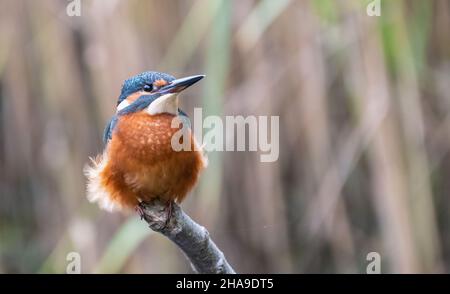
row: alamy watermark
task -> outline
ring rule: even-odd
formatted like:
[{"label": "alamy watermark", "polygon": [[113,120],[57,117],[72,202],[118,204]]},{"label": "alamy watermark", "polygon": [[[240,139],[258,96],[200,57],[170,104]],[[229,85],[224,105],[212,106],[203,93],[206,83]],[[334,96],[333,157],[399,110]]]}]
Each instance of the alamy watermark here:
[{"label": "alamy watermark", "polygon": [[[181,116],[175,117],[172,121],[171,127],[180,129],[173,134],[171,141],[171,146],[174,151],[191,151],[192,146],[197,149],[202,149],[208,152],[215,151],[242,151],[261,152],[260,157],[260,162],[273,162],[278,160],[279,154],[279,116],[226,116],[224,120],[222,117],[213,115],[203,118],[202,108],[194,108],[193,124],[192,129],[190,124]],[[191,128],[193,131],[194,135],[198,142],[198,146],[191,143]],[[203,133],[204,129],[208,130]]]},{"label": "alamy watermark", "polygon": [[373,0],[367,5],[366,10],[366,12],[368,16],[381,16],[381,0]]},{"label": "alamy watermark", "polygon": [[366,271],[367,274],[380,274],[381,272],[381,255],[377,252],[369,252],[366,257],[366,260],[370,262],[367,264]]},{"label": "alamy watermark", "polygon": [[68,263],[66,267],[66,273],[69,274],[80,274],[81,272],[81,255],[77,252],[69,252],[66,257],[66,260]]},{"label": "alamy watermark", "polygon": [[[67,15],[71,17],[76,16],[81,16],[81,0],[68,0],[69,2],[67,6],[66,7],[66,11]],[[371,0],[367,6],[366,8],[366,12],[368,16],[381,16],[381,0]]]},{"label": "alamy watermark", "polygon": [[66,7],[66,14],[71,17],[76,16],[81,16],[81,0],[69,0],[69,2],[67,6]]}]

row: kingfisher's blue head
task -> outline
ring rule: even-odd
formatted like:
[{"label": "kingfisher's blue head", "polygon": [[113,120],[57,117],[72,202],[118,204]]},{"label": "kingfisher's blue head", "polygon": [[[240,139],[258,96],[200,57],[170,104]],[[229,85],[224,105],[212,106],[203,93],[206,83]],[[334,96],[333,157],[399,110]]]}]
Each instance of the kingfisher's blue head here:
[{"label": "kingfisher's blue head", "polygon": [[186,116],[182,111],[178,109],[178,94],[185,89],[202,79],[205,75],[199,75],[176,79],[172,76],[164,73],[154,72],[145,72],[128,79],[124,82],[117,104],[117,113],[111,119],[104,130],[103,139],[106,144],[110,138],[120,116],[133,113],[144,110],[151,115],[162,113],[169,113],[175,115]]},{"label": "kingfisher's blue head", "polygon": [[202,79],[205,75],[199,75],[176,79],[169,74],[149,71],[137,75],[126,80],[123,85],[117,104],[117,114],[122,115],[146,109],[149,114],[156,114],[165,112],[174,114],[178,114],[178,94],[185,89]]}]

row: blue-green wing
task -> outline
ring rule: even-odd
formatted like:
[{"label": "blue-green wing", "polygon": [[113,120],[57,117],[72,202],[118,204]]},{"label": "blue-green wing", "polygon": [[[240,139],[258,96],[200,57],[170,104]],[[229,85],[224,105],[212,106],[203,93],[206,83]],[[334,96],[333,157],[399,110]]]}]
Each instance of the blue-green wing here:
[{"label": "blue-green wing", "polygon": [[105,145],[106,145],[109,140],[111,139],[112,135],[112,133],[117,123],[118,117],[117,119],[117,115],[114,115],[109,122],[105,128],[103,134],[103,141]]}]

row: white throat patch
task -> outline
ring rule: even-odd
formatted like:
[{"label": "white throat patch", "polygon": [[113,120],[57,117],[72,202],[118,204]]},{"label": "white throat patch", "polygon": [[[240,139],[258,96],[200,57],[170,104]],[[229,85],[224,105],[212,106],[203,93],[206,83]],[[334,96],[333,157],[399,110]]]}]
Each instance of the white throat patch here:
[{"label": "white throat patch", "polygon": [[147,110],[145,111],[151,115],[153,115],[161,113],[167,113],[177,115],[178,113],[178,93],[170,93],[162,96],[153,101],[146,109]]}]

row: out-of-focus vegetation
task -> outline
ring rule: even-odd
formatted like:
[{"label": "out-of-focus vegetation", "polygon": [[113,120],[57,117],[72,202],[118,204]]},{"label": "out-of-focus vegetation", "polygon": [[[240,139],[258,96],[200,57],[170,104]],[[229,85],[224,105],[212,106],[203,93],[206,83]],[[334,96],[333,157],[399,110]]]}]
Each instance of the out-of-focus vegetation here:
[{"label": "out-of-focus vegetation", "polygon": [[382,272],[450,272],[450,0],[426,0],[382,1],[381,17],[368,17],[364,0],[266,1],[118,1],[82,0],[81,17],[66,16],[67,1],[1,0],[0,8],[0,273],[32,272],[65,273],[67,252],[75,251],[82,255],[82,272],[175,273],[192,271],[181,252],[165,238],[152,232],[135,215],[107,214],[86,201],[82,169],[88,158],[102,151],[101,132],[114,109],[123,79],[143,71],[158,70],[178,76],[205,73],[208,77],[183,95],[182,106],[191,116],[194,107],[203,107],[204,115],[280,115],[280,159],[274,163],[261,163],[256,152],[218,152],[209,154],[210,164],[197,188],[183,205],[188,214],[206,227],[237,271],[247,273],[343,273],[366,272],[366,254],[375,250],[382,256]]}]

